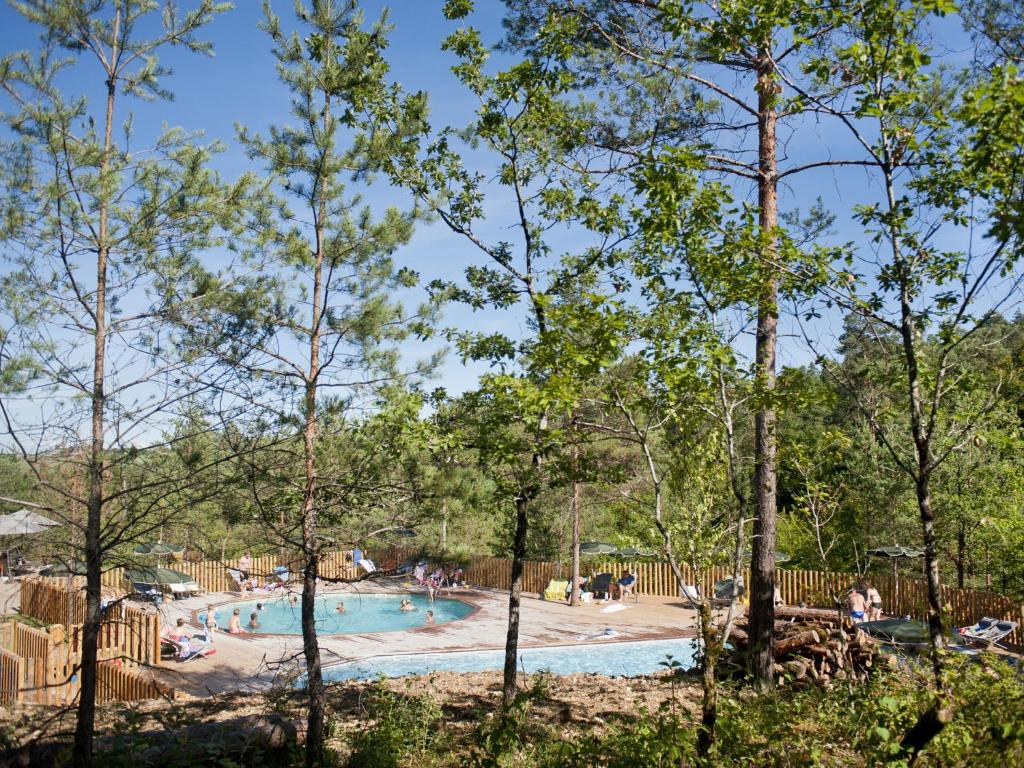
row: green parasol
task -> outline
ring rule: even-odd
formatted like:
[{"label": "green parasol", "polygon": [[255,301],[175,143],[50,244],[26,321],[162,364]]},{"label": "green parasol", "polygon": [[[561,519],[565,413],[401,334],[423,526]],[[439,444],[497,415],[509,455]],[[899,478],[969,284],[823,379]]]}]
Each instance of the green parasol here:
[{"label": "green parasol", "polygon": [[139,544],[134,548],[133,553],[136,555],[151,555],[159,557],[164,556],[177,556],[184,552],[184,546],[165,542],[151,542]]},{"label": "green parasol", "polygon": [[924,555],[923,551],[915,548],[893,545],[867,550],[866,554],[870,557],[883,557],[891,559],[893,566],[894,590],[893,609],[899,604],[899,584],[898,563],[901,558],[918,558]]},{"label": "green parasol", "polygon": [[582,542],[580,546],[580,553],[583,555],[608,555],[613,553],[617,550],[615,546],[603,542],[590,541],[586,542]]},{"label": "green parasol", "polygon": [[[791,558],[791,556],[782,552],[776,551],[774,554],[776,564],[788,562]],[[752,556],[752,552],[746,549],[743,553],[743,558],[749,560]]]},{"label": "green parasol", "polygon": [[607,554],[626,559],[647,558],[656,557],[656,552],[646,552],[634,547],[628,547],[624,548],[618,548]]},{"label": "green parasol", "polygon": [[171,569],[160,567],[145,567],[125,571],[125,579],[134,583],[152,585],[191,584],[195,581],[193,576]]}]

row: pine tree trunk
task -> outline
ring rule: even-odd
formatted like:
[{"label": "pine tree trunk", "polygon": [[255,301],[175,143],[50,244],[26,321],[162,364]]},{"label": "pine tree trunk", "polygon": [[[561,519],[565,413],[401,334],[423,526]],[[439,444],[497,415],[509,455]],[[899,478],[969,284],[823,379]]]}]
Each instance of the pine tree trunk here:
[{"label": "pine tree trunk", "polygon": [[[322,188],[325,180],[320,179],[321,196],[316,209],[314,267],[308,377],[306,381],[304,445],[305,471],[305,486],[302,515],[302,533],[304,566],[301,608],[303,645],[306,667],[309,710],[307,719],[306,768],[317,768],[324,764],[325,719],[326,705],[319,646],[315,620],[315,604],[319,559],[318,525],[316,501],[317,489],[317,476],[315,456],[317,417],[317,395],[320,372],[320,353],[322,313],[326,209]],[[323,112],[324,128],[326,133],[330,118],[330,98],[326,97]]]},{"label": "pine tree trunk", "polygon": [[775,568],[776,488],[777,484],[775,410],[772,400],[775,386],[777,323],[777,283],[774,263],[776,255],[774,230],[777,225],[776,103],[778,88],[773,76],[773,63],[767,55],[758,62],[758,90],[759,178],[758,185],[759,225],[762,241],[761,267],[762,293],[758,301],[755,359],[755,368],[760,399],[755,416],[755,462],[754,489],[756,506],[752,550],[749,621],[750,647],[749,664],[756,688],[768,691],[772,686]]},{"label": "pine tree trunk", "polygon": [[[572,514],[572,552],[570,594],[570,604],[574,606],[578,605],[580,601],[580,526],[581,484],[578,479],[574,477],[572,488],[571,510]],[[579,447],[574,443],[572,449],[572,457],[574,473],[578,476],[579,468]]]},{"label": "pine tree trunk", "polygon": [[524,566],[528,525],[528,499],[521,493],[516,499],[516,525],[514,537],[509,604],[509,614],[503,675],[503,707],[507,709],[515,699],[518,658],[518,643],[522,581],[522,575]]},{"label": "pine tree trunk", "polygon": [[[80,685],[72,763],[78,768],[92,765],[93,739],[97,684],[97,644],[101,621],[102,555],[101,529],[103,506],[104,452],[105,442],[104,415],[106,402],[105,383],[106,314],[108,256],[109,201],[102,195],[98,212],[97,247],[97,278],[94,315],[94,350],[93,383],[91,398],[91,442],[88,470],[90,482],[85,533],[86,605],[82,634],[81,652],[78,672]],[[100,184],[105,184],[110,164],[116,83],[112,77],[108,77],[103,155],[100,166]],[[120,25],[120,9],[115,14],[111,64],[116,60]]]}]

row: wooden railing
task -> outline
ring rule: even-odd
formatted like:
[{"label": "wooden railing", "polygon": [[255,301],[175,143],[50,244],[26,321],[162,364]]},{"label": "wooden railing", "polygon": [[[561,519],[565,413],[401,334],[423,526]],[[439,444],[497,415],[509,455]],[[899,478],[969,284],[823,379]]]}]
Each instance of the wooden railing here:
[{"label": "wooden railing", "polygon": [[[1024,605],[996,593],[945,586],[941,590],[947,620],[956,626],[969,626],[985,615],[1018,622],[1018,629],[1007,638],[1010,643],[1020,644],[1024,635]],[[855,574],[845,573],[778,569],[775,578],[783,600],[788,604],[806,603],[811,606],[832,607],[834,597],[844,597],[849,587],[860,579]],[[897,582],[891,573],[871,575],[872,580],[882,597],[884,612],[895,615],[923,618],[927,615],[927,584],[923,579],[900,577]],[[678,596],[678,588],[669,563],[642,562],[606,562],[588,565],[586,573],[611,573],[617,579],[627,569],[637,574],[637,594],[671,598]],[[470,558],[465,565],[466,579],[471,585],[507,590],[511,580],[511,561],[504,558],[478,556]],[[568,579],[568,567],[563,564],[527,561],[524,565],[522,590],[541,594],[551,579]],[[681,567],[686,583],[699,585],[704,594],[710,594],[715,582],[731,576],[731,568],[719,567],[704,571],[698,580],[689,568]],[[744,572],[744,581],[749,584],[749,572]]]},{"label": "wooden railing", "polygon": [[9,706],[20,700],[20,695],[22,676],[22,658],[14,653],[5,649],[0,649],[0,705]]},{"label": "wooden railing", "polygon": [[[160,618],[155,609],[125,604],[122,595],[110,593],[104,598],[110,601],[101,624],[98,646],[101,650],[109,650],[139,663],[156,665],[160,664]],[[59,624],[68,626],[68,639],[77,654],[79,650],[81,625],[84,621],[86,597],[80,584],[73,582],[69,592],[67,579],[32,578],[23,580],[21,586],[20,609],[22,613],[47,624]]]},{"label": "wooden railing", "polygon": [[[0,650],[0,702],[10,705],[16,702],[52,705],[71,705],[80,693],[80,675],[81,653],[75,638],[80,636],[82,626],[75,626],[67,633],[60,624],[41,630],[16,622],[8,622],[0,636],[5,647]],[[119,643],[110,640],[110,633],[105,634],[98,649],[97,684],[97,702],[104,702],[174,697],[175,690],[143,675],[140,665],[124,653]]]},{"label": "wooden railing", "polygon": [[[82,657],[80,645],[81,626],[70,627],[68,632],[58,624],[43,630],[15,622],[7,622],[0,636],[4,646],[0,651],[0,701],[7,705],[17,702],[67,706],[75,701],[81,689],[80,665]],[[140,665],[124,651],[131,648],[124,641],[127,636],[104,626],[97,651],[98,665],[96,669],[96,701],[129,701],[145,698],[174,698],[174,689],[144,676]]]}]

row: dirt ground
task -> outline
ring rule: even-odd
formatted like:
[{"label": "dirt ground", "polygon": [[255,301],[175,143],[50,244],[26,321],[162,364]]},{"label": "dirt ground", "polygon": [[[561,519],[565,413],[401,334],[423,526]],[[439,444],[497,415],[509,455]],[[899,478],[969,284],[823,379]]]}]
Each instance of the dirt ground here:
[{"label": "dirt ground", "polygon": [[[588,673],[563,676],[544,676],[544,693],[533,704],[530,717],[542,722],[570,727],[601,727],[621,716],[633,716],[642,710],[655,711],[663,704],[694,712],[699,708],[700,686],[692,678],[672,685],[667,675],[638,678],[612,678]],[[200,697],[181,695],[173,702],[147,701],[129,705],[107,705],[98,712],[96,736],[129,729],[143,731],[162,730],[194,722],[226,721],[240,716],[277,713],[301,721],[305,713],[303,694],[292,689],[254,693],[234,693]],[[442,709],[445,728],[454,732],[464,731],[497,709],[500,702],[502,679],[500,671],[473,673],[437,673],[388,681],[388,686],[396,692],[430,696]],[[0,722],[9,729],[8,737],[17,745],[43,736],[60,741],[69,740],[74,729],[74,712],[40,708],[0,709]],[[330,714],[342,733],[365,726],[366,720],[365,695],[376,682],[356,681],[332,684],[328,690]]]}]

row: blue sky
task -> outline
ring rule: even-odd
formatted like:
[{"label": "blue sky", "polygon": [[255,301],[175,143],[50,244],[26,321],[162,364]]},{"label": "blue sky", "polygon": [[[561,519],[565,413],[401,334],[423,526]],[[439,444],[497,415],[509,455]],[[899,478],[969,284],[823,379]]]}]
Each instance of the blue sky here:
[{"label": "blue sky", "polygon": [[[215,20],[202,35],[215,43],[216,57],[209,58],[173,51],[161,57],[175,72],[165,83],[176,95],[175,102],[133,103],[139,133],[153,133],[165,122],[204,132],[207,138],[223,140],[229,148],[216,162],[228,178],[253,168],[234,143],[234,124],[240,122],[257,131],[288,120],[288,95],[277,80],[267,38],[256,26],[262,15],[258,0],[238,0],[236,8]],[[455,27],[441,15],[442,0],[395,0],[391,5],[392,35],[389,55],[394,78],[408,89],[429,92],[433,126],[466,124],[476,103],[450,72],[454,57],[440,51],[440,42]],[[847,215],[854,203],[875,199],[878,192],[860,169],[832,169],[796,177],[781,190],[783,210],[797,206],[805,211],[819,195],[838,214],[836,240],[855,240],[863,237]],[[438,223],[420,226],[411,244],[397,253],[397,260],[421,273],[425,282],[435,278],[456,279],[466,265],[481,257],[463,240]],[[823,123],[799,132],[799,142],[785,145],[786,163],[798,163],[846,154],[851,137]],[[498,316],[492,313],[475,313],[455,305],[446,309],[445,320],[451,325],[504,331],[515,336],[524,329],[520,314]],[[0,52],[35,47],[35,31],[5,4],[0,10]],[[472,387],[483,365],[464,366],[450,354],[435,383],[456,392]],[[498,0],[481,0],[472,22],[483,30],[485,41],[499,40],[504,5]],[[796,328],[784,321],[780,352],[780,364],[802,364],[810,358],[807,349],[792,335]],[[88,78],[76,73],[63,84],[70,90],[82,92],[98,104],[103,96],[102,78],[93,68]],[[406,203],[402,193],[377,186],[367,194],[372,203]],[[818,325],[823,345],[839,331],[838,316],[826,316]],[[494,214],[488,234],[500,237],[503,228],[501,198],[490,201]],[[953,60],[964,55],[964,39],[955,31],[945,33]],[[292,0],[276,0],[273,4],[288,29],[293,21]],[[378,16],[385,3],[376,1],[364,3],[368,19]],[[411,358],[428,350],[410,345],[406,351]],[[570,233],[561,234],[558,245],[566,247],[571,243]],[[414,291],[405,297],[411,304],[419,297]]]},{"label": "blue sky", "polygon": [[[163,122],[203,132],[207,139],[225,141],[228,150],[216,158],[217,167],[229,178],[255,168],[234,143],[236,122],[258,131],[289,120],[289,94],[276,77],[268,36],[256,27],[264,15],[259,0],[238,0],[234,9],[216,18],[200,36],[215,43],[215,56],[210,58],[166,48],[160,61],[173,69],[173,75],[162,82],[175,94],[174,102],[130,102],[138,137],[154,136]],[[440,51],[441,41],[456,27],[442,15],[441,3],[404,0],[390,6],[391,31],[389,55],[394,79],[409,90],[428,90],[434,125],[467,123],[472,117],[475,100],[456,80],[450,70],[455,58]],[[438,223],[425,223],[418,227],[412,243],[396,254],[396,260],[422,274],[424,283],[435,278],[457,279],[465,265],[479,257],[465,242]],[[37,47],[37,31],[5,3],[0,8],[0,50],[4,53]],[[61,85],[69,92],[87,95],[96,112],[104,94],[102,76],[94,63],[88,61],[64,78]],[[435,383],[456,392],[471,388],[484,365],[463,365],[456,356],[449,353]],[[449,306],[443,320],[451,325],[517,329],[514,320],[475,316],[463,307]],[[500,3],[490,2],[474,21],[495,40],[500,34]],[[367,192],[367,200],[376,205],[407,205],[410,199],[398,191],[377,186]],[[287,30],[294,25],[293,0],[277,0],[273,5]],[[386,4],[369,1],[363,5],[367,21],[378,18]],[[407,346],[409,359],[430,353],[439,343]],[[412,306],[424,295],[413,290],[403,297]],[[181,2],[182,11],[192,4]]]}]

